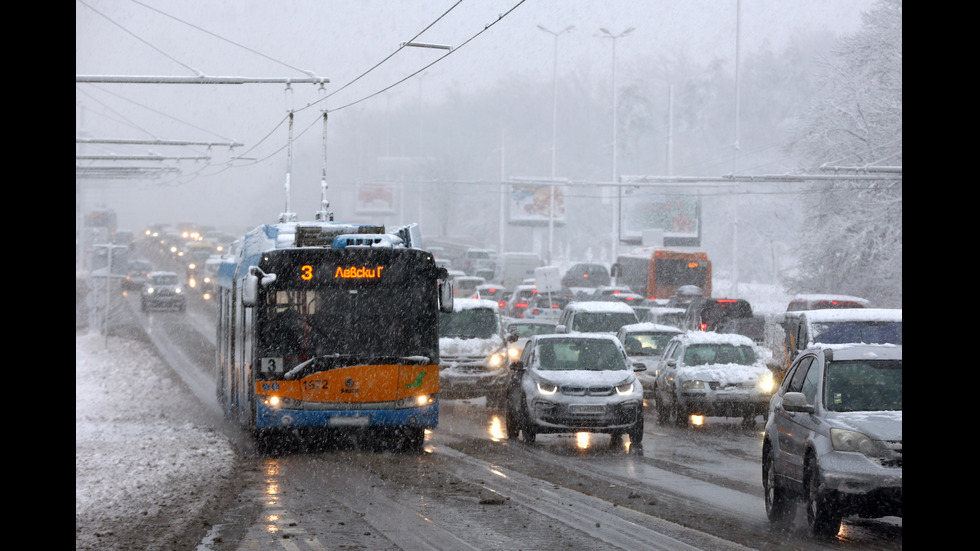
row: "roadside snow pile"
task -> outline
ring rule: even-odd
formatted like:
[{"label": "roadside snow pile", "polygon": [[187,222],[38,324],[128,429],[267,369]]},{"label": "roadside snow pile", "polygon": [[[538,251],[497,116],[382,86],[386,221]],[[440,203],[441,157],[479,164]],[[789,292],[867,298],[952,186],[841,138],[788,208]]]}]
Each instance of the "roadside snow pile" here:
[{"label": "roadside snow pile", "polygon": [[218,489],[229,480],[236,461],[235,453],[229,442],[212,428],[205,426],[194,413],[201,408],[155,354],[151,346],[141,341],[91,334],[76,336],[76,549],[146,548],[154,537],[156,546],[185,530],[181,524],[211,503]]}]

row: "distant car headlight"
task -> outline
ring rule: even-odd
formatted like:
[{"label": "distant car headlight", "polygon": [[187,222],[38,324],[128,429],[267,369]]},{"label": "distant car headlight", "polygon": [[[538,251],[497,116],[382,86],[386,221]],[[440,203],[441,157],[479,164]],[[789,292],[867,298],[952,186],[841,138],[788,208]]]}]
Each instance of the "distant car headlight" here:
[{"label": "distant car headlight", "polygon": [[830,435],[833,447],[836,451],[853,452],[857,452],[870,457],[879,457],[884,455],[883,450],[879,449],[871,438],[860,432],[842,429],[830,428]]},{"label": "distant car headlight", "polygon": [[515,347],[509,347],[507,351],[507,354],[510,360],[516,360],[520,355],[522,351],[519,349]]},{"label": "distant car headlight", "polygon": [[176,287],[174,290],[174,291],[176,294],[180,294],[182,291],[181,287]]},{"label": "distant car headlight", "polygon": [[537,388],[540,393],[544,395],[552,395],[556,393],[558,389],[557,385],[549,383],[537,382]]},{"label": "distant car headlight", "polygon": [[691,380],[687,381],[683,381],[681,385],[682,389],[702,389],[706,388],[704,382],[700,380]]},{"label": "distant car headlight", "polygon": [[146,289],[146,293],[149,294],[153,294],[155,291],[153,287],[147,287]]}]

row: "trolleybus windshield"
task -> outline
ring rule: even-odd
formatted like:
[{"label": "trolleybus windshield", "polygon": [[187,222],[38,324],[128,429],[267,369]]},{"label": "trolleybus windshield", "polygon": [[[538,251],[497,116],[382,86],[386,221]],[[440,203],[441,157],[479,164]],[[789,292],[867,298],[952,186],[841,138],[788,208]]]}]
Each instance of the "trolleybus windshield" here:
[{"label": "trolleybus windshield", "polygon": [[433,278],[418,276],[422,256],[407,255],[403,252],[398,257],[388,254],[322,254],[310,258],[294,255],[276,260],[273,254],[262,270],[276,275],[276,280],[265,288],[255,314],[258,339],[257,354],[264,365],[255,375],[260,379],[276,379],[302,363],[317,357],[320,369],[353,365],[388,363],[438,362],[437,310],[434,306]]}]

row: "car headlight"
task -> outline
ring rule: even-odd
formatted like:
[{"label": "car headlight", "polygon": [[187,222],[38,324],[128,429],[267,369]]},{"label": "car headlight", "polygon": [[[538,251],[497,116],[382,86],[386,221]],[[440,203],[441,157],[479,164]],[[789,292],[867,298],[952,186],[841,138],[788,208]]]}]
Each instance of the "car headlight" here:
[{"label": "car headlight", "polygon": [[507,354],[510,360],[514,360],[518,359],[521,353],[521,350],[515,347],[509,347],[507,351]]},{"label": "car headlight", "polygon": [[182,291],[183,290],[179,287],[176,287],[174,290],[176,294],[180,294]]},{"label": "car headlight", "polygon": [[766,394],[770,394],[773,392],[775,385],[775,381],[771,373],[767,373],[767,374],[763,376],[759,382],[758,386],[759,390]]},{"label": "car headlight", "polygon": [[544,395],[552,395],[556,393],[558,389],[558,386],[554,384],[541,382],[537,382],[537,388],[540,393]]},{"label": "car headlight", "polygon": [[146,289],[146,293],[148,294],[152,294],[154,293],[154,289],[153,287],[149,287]]},{"label": "car headlight", "polygon": [[871,457],[878,457],[883,456],[883,452],[870,437],[860,432],[843,429],[831,428],[830,433],[831,440],[834,450],[848,452],[856,452]]},{"label": "car headlight", "polygon": [[615,389],[618,395],[623,395],[632,394],[634,389],[634,382],[627,382],[616,386]]},{"label": "car headlight", "polygon": [[686,381],[683,381],[681,385],[682,389],[704,389],[705,385],[703,381],[699,380],[690,380]]},{"label": "car headlight", "polygon": [[506,359],[506,352],[499,352],[490,356],[488,360],[489,365],[494,368],[499,367],[505,363]]}]

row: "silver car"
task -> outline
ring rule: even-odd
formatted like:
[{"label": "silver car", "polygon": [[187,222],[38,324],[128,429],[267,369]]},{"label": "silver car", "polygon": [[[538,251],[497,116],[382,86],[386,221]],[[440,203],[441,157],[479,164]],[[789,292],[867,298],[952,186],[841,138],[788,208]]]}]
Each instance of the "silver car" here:
[{"label": "silver car", "polygon": [[615,438],[627,433],[632,444],[639,444],[643,437],[643,390],[633,371],[647,369],[641,364],[631,365],[619,340],[613,335],[594,334],[560,335],[533,335],[528,341],[519,360],[510,364],[512,375],[507,385],[505,415],[507,436],[516,440],[520,435],[526,443],[534,442],[538,433],[594,432],[612,434]]},{"label": "silver car", "polygon": [[654,387],[654,392],[659,423],[666,424],[671,422],[681,425],[693,420],[691,416],[742,417],[744,425],[751,426],[759,414],[765,416],[775,383],[772,373],[764,363],[751,339],[741,335],[696,331],[690,331],[672,338],[660,361]]},{"label": "silver car", "polygon": [[796,499],[803,499],[809,528],[815,536],[829,537],[838,534],[843,517],[856,514],[865,517],[902,516],[902,345],[861,345],[827,345],[802,351],[771,400],[769,417],[765,429],[762,454],[762,474],[767,515],[772,523],[788,522],[794,516]]}]

